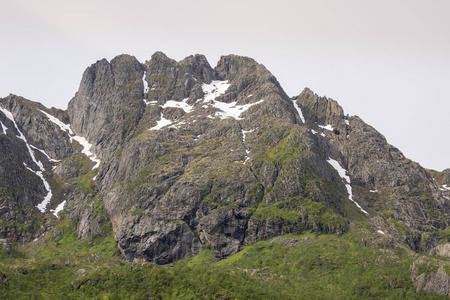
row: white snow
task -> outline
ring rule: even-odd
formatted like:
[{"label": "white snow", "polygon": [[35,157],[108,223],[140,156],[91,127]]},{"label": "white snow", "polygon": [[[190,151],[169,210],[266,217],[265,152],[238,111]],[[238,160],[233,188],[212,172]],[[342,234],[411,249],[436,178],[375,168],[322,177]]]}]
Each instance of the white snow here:
[{"label": "white snow", "polygon": [[86,139],[86,138],[79,136],[76,135],[71,137],[71,138],[79,143],[83,146],[83,150],[81,152],[85,154],[90,160],[96,163],[92,169],[95,169],[99,167],[100,166],[101,160],[97,158],[97,156],[93,153],[90,150],[93,145],[89,143]]},{"label": "white snow", "polygon": [[222,112],[216,112],[215,116],[224,119],[230,117],[237,119],[241,119],[240,116],[243,112],[247,110],[252,106],[260,103],[265,100],[261,100],[257,102],[243,105],[237,105],[236,102],[228,103],[221,102],[219,101],[215,101],[216,98],[221,95],[224,94],[229,87],[228,81],[213,81],[209,84],[202,84],[202,89],[205,94],[203,101],[219,109]]},{"label": "white snow", "polygon": [[335,130],[334,129],[331,125],[327,125],[325,126],[321,125],[317,125],[321,128],[324,129],[331,131]]},{"label": "white snow", "polygon": [[29,146],[34,149],[39,151],[45,155],[50,162],[60,162],[60,160],[56,160],[51,158],[45,151],[36,147],[32,145]]},{"label": "white snow", "polygon": [[[181,101],[169,100],[163,105],[160,107],[165,108],[172,107],[184,109],[185,113],[189,113],[193,110],[194,106],[192,105],[187,104],[187,102],[188,98],[186,98]],[[171,125],[170,127],[176,128],[180,127],[178,126],[186,123],[184,121],[180,122],[177,124],[173,124],[173,120],[165,119],[162,115],[161,118],[154,127],[149,128],[149,130],[158,130],[164,127]],[[146,102],[147,106],[149,104],[157,104],[157,101],[153,101],[149,102]]]},{"label": "white snow", "polygon": [[242,136],[243,134],[242,140],[244,143],[246,139],[246,135],[254,131],[254,129],[247,131],[242,130]]},{"label": "white snow", "polygon": [[182,125],[187,123],[184,121],[180,121],[182,122],[179,122],[175,124],[170,125],[169,128],[175,128],[177,129]]},{"label": "white snow", "polygon": [[319,134],[323,137],[326,137],[326,135],[322,132]]},{"label": "white snow", "polygon": [[19,129],[12,113],[5,109],[0,106],[0,110],[4,113],[6,117],[12,121],[17,130],[19,134],[18,138],[25,142],[25,145],[27,148],[31,158],[35,164],[39,167],[39,171],[35,171],[27,166],[25,163],[23,163],[26,168],[41,178],[43,184],[47,193],[45,196],[43,201],[36,206],[43,214],[46,209],[45,209],[47,205],[52,197],[52,191],[48,183],[45,179],[43,174],[45,170],[42,162],[38,161],[34,155],[34,153],[29,144],[23,133]]},{"label": "white snow", "polygon": [[312,129],[311,130],[313,134],[317,134],[318,132]]},{"label": "white snow", "polygon": [[305,120],[301,110],[296,101],[293,100],[294,107],[295,107],[299,115],[302,122],[305,123]]},{"label": "white snow", "polygon": [[2,129],[2,130],[5,135],[7,132],[7,128],[0,120],[0,122]]},{"label": "white snow", "polygon": [[158,130],[164,127],[172,124],[172,121],[168,119],[165,119],[162,115],[161,118],[158,122],[157,120],[157,125],[154,125],[156,126],[150,128],[149,130]]},{"label": "white snow", "polygon": [[[242,141],[244,145],[245,148],[245,142],[246,138],[246,136],[247,134],[252,132],[255,130],[254,129],[247,131],[241,130],[242,132]],[[244,158],[244,164],[246,164],[246,162],[251,158],[248,156],[250,153],[250,152],[246,147],[245,149],[246,155]]]},{"label": "white snow", "polygon": [[52,197],[52,192],[50,187],[48,183],[45,179],[43,175],[43,173],[44,169],[42,167],[41,171],[35,171],[30,168],[24,163],[24,165],[26,168],[27,169],[35,174],[39,177],[40,177],[43,182],[45,188],[47,192],[47,195],[45,196],[43,201],[37,205],[37,208],[43,213],[45,213],[46,209],[46,207],[50,201]]},{"label": "white snow", "polygon": [[251,94],[246,97],[248,98],[253,96],[253,94],[252,94]]},{"label": "white snow", "polygon": [[215,99],[215,98],[225,93],[225,91],[229,88],[230,84],[228,84],[228,81],[213,81],[209,84],[203,83],[202,85],[202,89],[205,94],[204,99],[206,101],[216,100]]},{"label": "white snow", "polygon": [[86,138],[80,136],[74,135],[73,131],[71,130],[70,125],[64,123],[55,117],[49,114],[44,111],[40,110],[42,113],[46,115],[49,120],[60,127],[62,131],[64,131],[68,133],[71,141],[74,140],[81,144],[83,147],[82,153],[84,153],[89,159],[95,163],[96,163],[93,168],[94,169],[99,167],[101,162],[95,154],[90,151],[90,150],[93,145],[88,142]]},{"label": "white snow", "polygon": [[345,122],[348,126],[350,124],[349,121],[350,120],[345,120]]},{"label": "white snow", "polygon": [[19,129],[12,114],[12,113],[5,109],[0,107],[0,111],[2,111],[13,123],[17,130],[19,134],[17,137],[24,141],[31,157],[34,163],[36,163],[41,170],[44,171],[44,168],[42,163],[36,159],[32,150],[25,137],[21,131]]},{"label": "white snow", "polygon": [[377,190],[370,190],[371,193],[375,193],[379,191]]},{"label": "white snow", "polygon": [[148,93],[149,92],[149,88],[148,83],[145,79],[146,75],[146,71],[144,71],[144,75],[143,75],[142,79],[144,86],[144,93]]},{"label": "white snow", "polygon": [[385,233],[383,231],[379,230],[376,231],[379,233],[385,235]]},{"label": "white snow", "polygon": [[250,152],[247,148],[245,151],[246,152],[246,156],[244,158],[244,163],[245,165],[250,158],[249,156]]},{"label": "white snow", "polygon": [[46,170],[41,162],[37,160],[27,140],[24,135],[19,129],[11,112],[1,107],[0,106],[0,111],[2,111],[5,115],[7,117],[12,121],[17,130],[19,134],[18,138],[22,139],[25,143],[28,150],[31,158],[35,164],[39,167],[39,171],[35,171],[30,168],[24,163],[24,165],[27,169],[31,171],[41,178],[47,193],[42,202],[37,205],[37,207],[43,214],[46,210],[46,207],[50,200],[52,196],[52,192],[49,184],[44,177],[42,173]]},{"label": "white snow", "polygon": [[186,103],[188,99],[189,98],[186,98],[181,101],[169,100],[163,105],[161,106],[164,108],[170,107],[181,108],[187,113],[191,112],[193,109],[193,105],[190,105]]},{"label": "white snow", "polygon": [[265,100],[262,99],[261,100],[254,103],[247,104],[243,105],[237,105],[236,102],[228,103],[223,102],[215,101],[212,105],[222,111],[220,112],[216,112],[215,116],[220,118],[221,119],[225,119],[230,117],[234,118],[238,120],[243,119],[239,117],[243,112],[247,111],[250,107],[261,103]]},{"label": "white snow", "polygon": [[449,188],[446,184],[441,187],[445,188],[443,189],[450,190],[450,186]]},{"label": "white snow", "polygon": [[71,126],[62,122],[57,118],[51,115],[44,111],[41,110],[39,111],[46,115],[49,120],[60,127],[61,129],[62,130],[67,132],[71,135],[73,135],[73,133],[70,127]]},{"label": "white snow", "polygon": [[66,200],[63,201],[63,202],[58,205],[55,209],[56,210],[49,210],[57,217],[58,217],[58,213],[65,208],[64,207],[64,206],[66,202]]},{"label": "white snow", "polygon": [[144,99],[143,100],[144,102],[147,106],[151,104],[158,104],[158,101],[148,101]]},{"label": "white snow", "polygon": [[349,199],[364,213],[368,215],[367,211],[366,211],[355,201],[353,199],[352,189],[350,183],[350,178],[346,173],[348,172],[343,168],[341,167],[339,163],[335,160],[330,158],[330,159],[326,161],[338,172],[339,176],[345,180],[346,182],[345,184],[349,195]]}]

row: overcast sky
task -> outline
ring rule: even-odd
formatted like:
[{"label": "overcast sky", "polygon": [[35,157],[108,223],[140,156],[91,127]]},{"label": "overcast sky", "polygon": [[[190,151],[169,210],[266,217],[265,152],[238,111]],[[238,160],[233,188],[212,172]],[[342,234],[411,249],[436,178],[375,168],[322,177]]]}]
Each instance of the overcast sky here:
[{"label": "overcast sky", "polygon": [[229,0],[225,1],[203,0],[176,1],[166,0],[89,1],[83,0],[0,0],[0,98],[13,93],[44,104],[64,109],[77,90],[84,69],[101,58],[110,60],[117,55],[124,53],[133,55],[142,62],[149,59],[155,51],[162,51],[177,60],[196,53],[205,54],[213,68],[221,55],[234,54],[249,56],[263,64],[273,73],[290,96],[297,95],[307,86],[317,93],[337,100],[348,114],[359,116],[387,137],[388,142],[399,148],[405,155],[425,167],[440,170],[450,167],[450,0],[376,0],[321,0],[269,1]]}]

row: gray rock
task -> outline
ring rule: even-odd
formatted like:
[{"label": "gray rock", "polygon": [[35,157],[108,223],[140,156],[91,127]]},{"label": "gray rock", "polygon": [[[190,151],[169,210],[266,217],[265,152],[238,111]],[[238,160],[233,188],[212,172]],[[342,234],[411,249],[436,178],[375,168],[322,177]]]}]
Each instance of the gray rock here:
[{"label": "gray rock", "polygon": [[450,244],[446,243],[448,244],[444,244],[436,246],[435,248],[431,249],[429,253],[432,255],[436,254],[437,255],[446,258],[450,258]]},{"label": "gray rock", "polygon": [[422,256],[414,262],[411,268],[411,278],[413,282],[415,288],[418,293],[421,289],[429,293],[437,293],[435,294],[450,296],[450,278],[448,274],[444,271],[444,266],[441,264],[445,264],[448,269],[449,265],[450,264],[439,261],[433,260],[424,256]]},{"label": "gray rock", "polygon": [[76,271],[75,270],[75,275],[84,276],[84,273],[86,273],[86,269],[80,269]]}]

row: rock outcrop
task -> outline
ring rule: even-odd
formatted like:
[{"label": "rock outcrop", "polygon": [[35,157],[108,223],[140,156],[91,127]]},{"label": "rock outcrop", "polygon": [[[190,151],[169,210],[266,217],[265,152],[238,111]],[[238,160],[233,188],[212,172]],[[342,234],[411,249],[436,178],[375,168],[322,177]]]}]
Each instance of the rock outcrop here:
[{"label": "rock outcrop", "polygon": [[448,260],[450,257],[450,244],[442,244],[429,251],[429,255],[436,255],[447,260],[425,256],[420,257],[411,265],[411,278],[417,292],[423,290],[429,293],[450,296],[450,277],[447,272],[450,270],[450,263]]},{"label": "rock outcrop", "polygon": [[340,162],[349,175],[354,198],[368,213],[368,217],[374,227],[397,237],[397,240],[405,242],[412,250],[426,251],[434,247],[439,238],[437,232],[446,228],[449,223],[449,209],[450,201],[439,188],[428,172],[417,163],[406,158],[399,150],[388,143],[384,136],[356,116],[345,116],[343,110],[334,100],[316,95],[310,89],[306,89],[298,96],[293,98],[300,106],[304,114],[307,126],[315,131],[317,138],[321,140],[330,156]]},{"label": "rock outcrop", "polygon": [[[436,246],[449,222],[449,200],[444,186],[418,164],[407,159],[379,133],[356,116],[347,116],[335,100],[318,96],[308,89],[292,99],[288,97],[274,76],[262,65],[250,58],[232,55],[222,57],[214,69],[203,55],[190,56],[178,62],[157,51],[145,64],[128,55],[120,55],[109,62],[105,59],[96,62],[84,71],[78,92],[70,102],[67,111],[52,109],[13,95],[0,99],[0,107],[12,115],[26,140],[19,138],[20,134],[11,120],[1,111],[2,132],[0,136],[0,198],[1,238],[14,236],[10,230],[19,230],[17,224],[33,221],[36,227],[56,221],[50,210],[64,207],[66,217],[77,224],[78,238],[84,239],[113,230],[118,247],[127,260],[165,264],[201,253],[205,247],[212,249],[218,258],[225,258],[256,242],[289,233],[299,234],[305,231],[340,234],[364,224],[364,232],[375,236],[372,240],[381,239],[419,251],[426,251]],[[51,201],[40,211],[36,207],[48,194],[50,188],[52,192]],[[44,231],[45,227],[28,234],[27,241]],[[34,161],[28,145],[38,159]]]},{"label": "rock outcrop", "polygon": [[[240,250],[243,246],[284,233],[294,232],[299,233],[308,228],[330,232],[344,232],[347,226],[342,216],[341,196],[345,194],[345,189],[323,158],[315,152],[319,149],[308,132],[304,130],[292,102],[282,90],[275,78],[261,65],[249,58],[233,56],[222,57],[215,71],[211,69],[202,56],[190,57],[178,63],[157,52],[145,65],[149,91],[144,94],[147,107],[137,127],[136,134],[104,167],[99,176],[100,189],[115,230],[118,246],[128,259],[145,259],[160,263],[166,263],[198,253],[202,250],[201,244],[216,250],[219,257],[226,257]],[[162,119],[167,119],[172,125],[151,131]],[[311,196],[313,200],[295,201],[301,193]],[[292,219],[282,215],[289,210],[294,210]],[[172,237],[181,232],[189,238],[181,239]],[[332,219],[325,221],[322,216],[332,212]],[[308,210],[317,209],[316,215],[308,215]],[[311,182],[305,182],[306,178],[312,178]],[[301,173],[295,168],[304,168]],[[162,82],[156,79],[167,78]]]}]

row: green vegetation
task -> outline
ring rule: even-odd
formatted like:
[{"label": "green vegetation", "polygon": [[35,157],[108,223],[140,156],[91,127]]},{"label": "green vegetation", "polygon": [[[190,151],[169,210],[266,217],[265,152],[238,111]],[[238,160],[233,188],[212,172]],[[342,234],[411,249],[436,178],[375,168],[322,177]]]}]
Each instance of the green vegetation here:
[{"label": "green vegetation", "polygon": [[159,266],[148,263],[129,263],[121,260],[115,251],[112,236],[98,237],[88,241],[78,241],[72,224],[63,221],[53,232],[34,244],[35,249],[28,249],[27,259],[3,255],[0,264],[0,272],[7,276],[8,285],[0,283],[0,293],[4,299],[406,299],[442,299],[446,297],[416,293],[409,277],[409,268],[415,258],[406,250],[398,248],[382,249],[361,246],[363,237],[354,232],[342,236],[306,234],[300,236],[286,235],[271,241],[259,242],[227,259],[218,262],[211,250],[206,249],[198,256],[166,266]]}]

